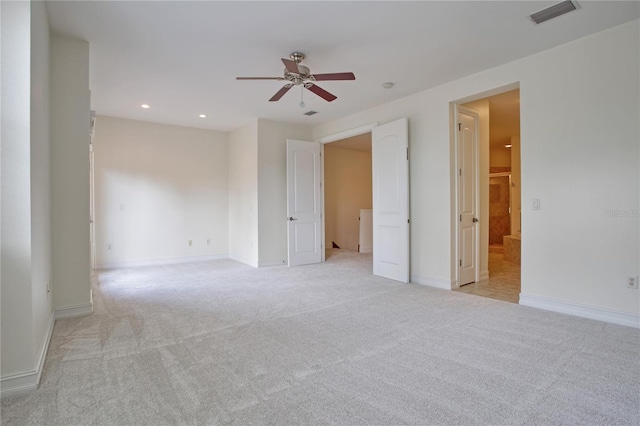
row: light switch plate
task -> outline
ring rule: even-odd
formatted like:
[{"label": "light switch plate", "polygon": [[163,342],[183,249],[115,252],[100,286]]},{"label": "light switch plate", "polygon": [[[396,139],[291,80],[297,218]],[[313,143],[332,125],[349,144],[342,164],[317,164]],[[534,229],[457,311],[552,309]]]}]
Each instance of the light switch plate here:
[{"label": "light switch plate", "polygon": [[540,210],[540,199],[532,199],[532,210]]}]

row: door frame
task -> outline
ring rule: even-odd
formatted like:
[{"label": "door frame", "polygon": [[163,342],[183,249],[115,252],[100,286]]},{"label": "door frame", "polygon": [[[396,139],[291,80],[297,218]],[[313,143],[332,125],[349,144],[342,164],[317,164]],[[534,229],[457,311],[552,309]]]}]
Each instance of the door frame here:
[{"label": "door frame", "polygon": [[[476,217],[480,216],[479,211],[481,197],[480,190],[479,157],[479,114],[475,111],[465,107],[458,103],[454,103],[453,108],[454,171],[455,179],[454,185],[455,191],[454,201],[455,205],[453,220],[454,225],[454,251],[455,255],[452,260],[455,266],[455,277],[454,288],[460,288],[460,265],[459,261],[460,257],[460,222],[459,217],[461,213],[460,208],[460,200],[461,194],[460,187],[461,183],[460,179],[460,175],[457,171],[459,166],[459,145],[458,114],[461,113],[474,117],[475,137],[473,159],[475,173],[473,195],[475,199],[475,213]],[[474,232],[475,234],[475,273],[474,282],[478,282],[480,278],[480,224],[485,219],[481,219],[476,225]]]},{"label": "door frame", "polygon": [[[458,233],[459,227],[458,214],[458,199],[459,195],[457,166],[458,162],[457,154],[457,108],[465,104],[517,89],[522,89],[519,80],[515,82],[480,92],[472,93],[466,96],[451,101],[449,105],[450,135],[450,145],[451,159],[450,168],[451,186],[450,190],[451,198],[451,249],[450,253],[451,263],[451,276],[456,278],[451,283],[451,289],[459,288],[459,278],[458,255],[459,251],[458,242]],[[488,271],[479,270],[481,281],[489,278]],[[480,186],[480,180],[476,180],[476,185],[481,189],[478,195],[483,196],[482,191],[489,190]],[[488,226],[488,221],[480,220],[480,229],[484,226]],[[488,256],[488,243],[486,248],[480,245],[481,250],[486,250]],[[480,176],[481,168],[477,168],[476,173]],[[520,110],[520,116],[522,121],[522,110]],[[478,150],[476,155],[481,156]],[[489,170],[487,163],[487,175]],[[520,95],[522,99],[522,91]],[[476,244],[480,244],[479,240]]]},{"label": "door frame", "polygon": [[95,159],[93,142],[94,142],[95,129],[96,115],[95,111],[90,111],[89,159],[89,196],[90,208],[90,247],[91,271],[95,270],[97,265],[96,260],[96,244],[95,221]]},{"label": "door frame", "polygon": [[321,259],[322,263],[326,261],[326,243],[325,232],[326,228],[325,219],[325,177],[325,157],[324,152],[325,144],[371,132],[373,128],[378,127],[379,123],[377,122],[371,122],[358,127],[335,133],[316,139],[316,142],[320,143],[321,155],[320,159],[321,163],[320,167],[321,175],[321,189],[320,199],[322,216],[321,217],[322,248]]}]

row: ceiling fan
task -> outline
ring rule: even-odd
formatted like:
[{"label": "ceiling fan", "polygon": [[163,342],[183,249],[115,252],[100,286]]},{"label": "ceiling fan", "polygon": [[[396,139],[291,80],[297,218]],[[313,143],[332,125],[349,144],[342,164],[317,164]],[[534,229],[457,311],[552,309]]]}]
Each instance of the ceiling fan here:
[{"label": "ceiling fan", "polygon": [[269,101],[277,101],[283,97],[292,87],[300,85],[329,102],[336,100],[336,96],[314,84],[317,81],[355,80],[355,76],[352,72],[319,74],[312,74],[309,68],[299,63],[306,57],[303,53],[295,52],[290,55],[290,59],[281,58],[285,66],[284,77],[236,77],[237,80],[269,80],[288,81]]}]

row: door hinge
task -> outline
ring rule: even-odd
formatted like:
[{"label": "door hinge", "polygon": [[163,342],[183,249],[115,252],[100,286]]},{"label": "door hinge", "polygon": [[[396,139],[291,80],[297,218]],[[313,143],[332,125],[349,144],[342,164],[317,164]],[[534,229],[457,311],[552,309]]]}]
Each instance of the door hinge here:
[{"label": "door hinge", "polygon": [[462,222],[462,217],[461,214],[459,217],[459,221]]},{"label": "door hinge", "polygon": [[410,223],[410,219],[407,219],[407,223],[409,224]]},{"label": "door hinge", "polygon": [[462,176],[462,169],[459,169],[459,176]]},{"label": "door hinge", "polygon": [[406,151],[407,162],[409,159],[409,149],[407,146]]},{"label": "door hinge", "polygon": [[462,261],[460,258],[459,263],[460,268],[462,265]]},{"label": "door hinge", "polygon": [[462,123],[458,123],[458,129],[460,132],[461,128]]}]

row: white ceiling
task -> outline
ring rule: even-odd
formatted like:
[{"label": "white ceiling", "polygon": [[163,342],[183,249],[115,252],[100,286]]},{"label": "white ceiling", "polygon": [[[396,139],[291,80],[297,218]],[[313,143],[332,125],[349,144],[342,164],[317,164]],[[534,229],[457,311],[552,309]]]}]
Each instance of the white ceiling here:
[{"label": "white ceiling", "polygon": [[[555,3],[547,1],[419,1],[415,2],[375,1],[222,2],[112,1],[47,1],[51,31],[84,39],[90,43],[92,106],[97,114],[227,131],[238,127],[257,117],[286,122],[317,125],[481,71],[637,18],[640,2],[582,1],[580,9],[539,25],[533,24],[527,16]],[[330,104],[310,92],[304,92],[305,109],[300,109],[300,87],[294,88],[278,102],[267,101],[283,84],[277,81],[236,81],[235,76],[279,76],[284,72],[281,60],[295,50],[308,55],[304,63],[315,73],[354,71],[357,81],[327,81],[318,85],[339,97]],[[383,89],[381,84],[388,81],[396,83],[393,89]],[[319,112],[310,118],[301,114],[311,109]],[[142,103],[151,104],[150,110],[140,109]],[[197,118],[200,113],[208,114],[206,119]]]}]

